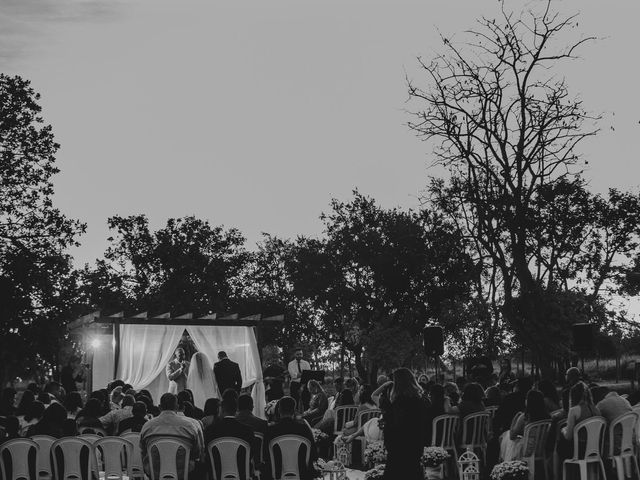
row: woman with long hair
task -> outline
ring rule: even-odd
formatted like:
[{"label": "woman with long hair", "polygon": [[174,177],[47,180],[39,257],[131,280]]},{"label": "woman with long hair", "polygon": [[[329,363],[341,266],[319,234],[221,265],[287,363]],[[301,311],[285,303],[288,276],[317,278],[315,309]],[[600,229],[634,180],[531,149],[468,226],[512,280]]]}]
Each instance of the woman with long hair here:
[{"label": "woman with long hair", "polygon": [[205,353],[199,351],[194,353],[191,359],[189,370],[186,383],[186,389],[191,391],[193,398],[193,405],[197,407],[203,408],[208,398],[220,398],[220,393],[213,372],[213,367],[208,357]]},{"label": "woman with long hair", "polygon": [[501,460],[506,461],[515,460],[521,456],[524,446],[522,442],[525,427],[529,424],[538,421],[545,420],[549,420],[550,416],[546,408],[544,400],[544,394],[537,390],[529,390],[527,394],[525,402],[525,411],[517,413],[509,430],[503,433],[501,441]]},{"label": "woman with long hair", "polygon": [[422,397],[422,390],[411,371],[405,367],[394,370],[393,377],[393,384],[389,393],[388,402],[380,402],[383,409],[383,421],[384,443],[388,454],[384,477],[388,480],[423,480],[423,472],[420,461],[425,442],[427,406]]},{"label": "woman with long hair", "polygon": [[328,398],[324,390],[318,381],[314,380],[310,380],[307,384],[307,388],[312,396],[310,401],[309,408],[303,414],[303,418],[308,421],[311,426],[314,426],[323,416],[328,407]]}]

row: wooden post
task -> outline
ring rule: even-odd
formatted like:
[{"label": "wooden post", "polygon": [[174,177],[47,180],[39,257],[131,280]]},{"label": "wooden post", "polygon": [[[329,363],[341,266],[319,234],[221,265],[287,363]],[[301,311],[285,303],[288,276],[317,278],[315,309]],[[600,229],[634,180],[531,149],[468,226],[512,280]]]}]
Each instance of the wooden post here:
[{"label": "wooden post", "polygon": [[113,336],[115,341],[114,356],[114,370],[113,368],[114,373],[113,378],[116,379],[118,378],[118,368],[120,352],[120,320],[117,318],[115,318],[113,324]]}]

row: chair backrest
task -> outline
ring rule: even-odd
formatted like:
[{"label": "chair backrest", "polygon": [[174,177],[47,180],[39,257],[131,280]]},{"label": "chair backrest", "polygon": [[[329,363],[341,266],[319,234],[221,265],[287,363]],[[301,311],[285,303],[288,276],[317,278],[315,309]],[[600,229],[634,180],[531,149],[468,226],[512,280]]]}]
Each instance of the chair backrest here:
[{"label": "chair backrest", "polygon": [[354,420],[358,409],[358,407],[353,405],[347,406],[340,406],[335,409],[334,424],[334,434],[338,434],[341,433],[344,427],[345,423]]},{"label": "chair backrest", "polygon": [[[307,438],[296,435],[283,435],[272,439],[269,443],[269,450],[272,473],[273,480],[300,480],[300,475],[301,465],[299,465],[299,454],[301,448],[305,448],[305,464],[309,463],[311,447],[311,443]],[[276,454],[279,454],[281,459],[281,472],[276,472]]]},{"label": "chair backrest", "polygon": [[1,478],[5,480],[38,480],[37,463],[37,456],[39,448],[38,444],[34,440],[23,438],[14,438],[6,441],[0,445],[0,466]]},{"label": "chair backrest", "polygon": [[[604,437],[604,430],[606,426],[606,421],[603,417],[595,416],[586,419],[578,423],[574,428],[573,438],[574,442],[574,447],[573,460],[586,459],[590,457],[597,457],[601,455],[602,446]],[[585,439],[583,444],[584,449],[580,448],[581,439]]]},{"label": "chair backrest", "polygon": [[80,426],[82,427],[78,427],[78,430],[79,434],[94,434],[100,437],[105,437],[108,435],[105,429],[104,428],[89,426]]},{"label": "chair backrest", "polygon": [[55,441],[51,447],[51,455],[53,460],[54,472],[54,477],[57,480],[89,480],[91,471],[91,460],[92,454],[91,447],[91,443],[84,439],[79,437],[65,437]]},{"label": "chair backrest", "polygon": [[131,476],[131,461],[133,449],[133,445],[130,441],[123,438],[110,436],[111,437],[105,437],[95,441],[93,445],[93,450],[99,472],[104,472],[105,478],[118,478],[122,479],[125,474],[127,478]]},{"label": "chair backrest", "polygon": [[[188,476],[189,461],[192,445],[187,440],[175,437],[168,437],[158,436],[150,438],[147,444],[147,450],[149,458],[149,467],[151,480],[187,480]],[[183,471],[178,472],[178,457],[184,454],[184,467]],[[158,471],[156,471],[156,462],[153,460],[158,459]]]},{"label": "chair backrest", "polygon": [[37,459],[37,470],[39,476],[45,476],[52,477],[53,472],[50,453],[52,444],[56,441],[56,438],[46,435],[35,435],[30,438],[38,444],[39,448]]},{"label": "chair backrest", "polygon": [[212,440],[207,446],[207,450],[213,476],[213,480],[249,480],[251,475],[250,466],[251,446],[246,441],[233,437],[222,437]]},{"label": "chair backrest", "polygon": [[131,457],[129,462],[131,466],[131,471],[133,476],[138,477],[144,476],[144,473],[142,457],[142,452],[140,446],[140,433],[134,432],[128,433],[123,433],[119,436],[125,439],[132,443],[133,449]]},{"label": "chair backrest", "polygon": [[462,433],[462,444],[467,445],[481,445],[487,443],[488,429],[490,415],[486,412],[478,412],[476,413],[470,414],[464,417],[462,421],[463,430]]},{"label": "chair backrest", "polygon": [[544,457],[547,437],[551,426],[551,420],[542,420],[540,421],[532,422],[526,425],[524,430],[523,441],[524,450],[522,457],[528,457],[540,458]]},{"label": "chair backrest", "polygon": [[638,414],[633,411],[621,415],[614,419],[609,426],[608,456],[611,457],[633,452],[634,448],[633,438],[635,429],[638,421]]},{"label": "chair backrest", "polygon": [[101,438],[105,438],[95,434],[89,433],[85,433],[77,436],[87,441],[92,444]]},{"label": "chair backrest", "polygon": [[357,429],[360,429],[368,421],[373,418],[379,418],[381,415],[381,410],[376,408],[377,409],[371,409],[363,411],[357,414]]},{"label": "chair backrest", "polygon": [[256,450],[254,456],[259,463],[263,463],[264,434],[258,431],[254,432],[255,442],[255,448]]},{"label": "chair backrest", "polygon": [[445,449],[453,449],[455,444],[455,433],[458,429],[459,417],[458,415],[441,415],[434,418],[432,424],[432,433],[431,446],[438,446]]},{"label": "chair backrest", "polygon": [[485,409],[486,412],[490,415],[490,419],[493,420],[498,409],[498,407],[497,405],[493,405],[491,406],[487,406]]}]

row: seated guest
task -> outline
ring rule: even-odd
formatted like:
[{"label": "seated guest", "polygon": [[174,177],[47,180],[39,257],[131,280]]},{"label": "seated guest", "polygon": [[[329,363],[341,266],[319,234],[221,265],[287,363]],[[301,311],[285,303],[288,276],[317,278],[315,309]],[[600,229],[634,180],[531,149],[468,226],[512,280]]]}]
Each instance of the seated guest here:
[{"label": "seated guest", "polygon": [[16,391],[13,387],[8,387],[3,389],[0,398],[0,416],[14,416],[16,413],[15,401],[16,397]]},{"label": "seated guest", "polygon": [[566,414],[570,407],[570,394],[571,390],[581,379],[581,374],[580,370],[576,367],[571,367],[566,371],[565,376],[566,383],[565,387],[562,391],[562,407]]},{"label": "seated guest", "polygon": [[76,421],[78,428],[86,427],[90,427],[105,428],[100,420],[102,408],[98,399],[92,398],[86,404],[83,410],[76,416]]},{"label": "seated guest", "polygon": [[426,374],[422,374],[418,376],[417,380],[418,384],[423,390],[423,392],[428,392],[429,388],[429,378]]},{"label": "seated guest", "polygon": [[312,397],[310,401],[309,408],[303,414],[303,418],[309,422],[312,426],[324,417],[323,416],[328,407],[328,400],[327,396],[319,382],[315,380],[310,380],[307,385],[307,387]]},{"label": "seated guest", "polygon": [[501,444],[501,459],[504,461],[510,461],[518,459],[527,448],[523,448],[522,441],[525,427],[529,424],[537,421],[550,419],[550,415],[545,406],[543,393],[536,390],[530,390],[527,394],[525,411],[519,413],[515,416],[509,431],[503,433]]},{"label": "seated guest", "polygon": [[444,385],[445,394],[449,399],[451,406],[456,406],[460,399],[460,392],[458,387],[455,383],[451,382],[446,382]]},{"label": "seated guest", "polygon": [[111,393],[109,409],[112,410],[116,410],[121,408],[121,402],[123,398],[122,388],[123,387],[119,386],[115,388],[114,388]]},{"label": "seated guest", "polygon": [[334,385],[335,393],[328,405],[328,410],[333,410],[340,401],[341,394],[344,389],[344,377],[337,377],[334,381]]},{"label": "seated guest", "polygon": [[19,436],[25,437],[27,433],[29,427],[39,422],[42,418],[44,414],[45,408],[44,404],[38,400],[34,400],[29,406],[25,415],[17,417],[20,425]]},{"label": "seated guest", "polygon": [[51,381],[45,385],[44,392],[49,394],[53,397],[52,400],[53,401],[61,403],[63,402],[66,395],[66,393],[64,389],[60,383],[55,381]]},{"label": "seated guest", "polygon": [[544,402],[548,412],[551,413],[561,409],[560,400],[557,390],[555,386],[551,381],[547,379],[542,379],[538,384],[538,390],[543,393],[544,398]]},{"label": "seated guest", "polygon": [[252,431],[264,434],[266,433],[267,425],[267,421],[258,417],[253,414],[254,404],[252,397],[246,393],[238,397],[238,412],[236,415],[236,419],[241,423],[250,427]]},{"label": "seated guest", "polygon": [[146,414],[147,416],[147,410],[145,402],[135,402],[133,405],[131,410],[132,416],[123,419],[119,421],[117,429],[117,436],[126,431],[136,432],[140,432],[143,426],[147,421]]},{"label": "seated guest", "polygon": [[[71,428],[67,423],[67,416],[65,408],[60,404],[56,402],[52,402],[45,410],[41,420],[27,429],[26,436],[30,437],[34,435],[48,435],[56,438],[60,438],[74,433],[75,428]],[[69,421],[75,425],[75,421],[71,420]]]},{"label": "seated guest", "polygon": [[485,400],[484,402],[486,407],[493,406],[499,406],[501,402],[502,398],[502,394],[500,388],[495,385],[491,386],[485,390]]},{"label": "seated guest", "polygon": [[2,416],[0,419],[0,445],[3,441],[17,438],[19,434],[20,425],[17,416]]},{"label": "seated guest", "polygon": [[347,389],[351,391],[354,401],[354,403],[358,403],[358,399],[359,385],[360,387],[358,380],[352,377],[350,378],[345,379],[344,384],[345,389]]},{"label": "seated guest", "polygon": [[600,413],[607,421],[609,425],[618,417],[633,410],[627,399],[623,398],[615,391],[611,390],[607,386],[603,386],[598,388],[602,391],[600,393],[601,399],[597,402],[596,407],[600,412]]},{"label": "seated guest", "polygon": [[521,377],[516,382],[514,391],[504,397],[501,404],[498,408],[494,417],[493,427],[493,431],[496,436],[510,429],[513,419],[517,413],[525,410],[525,404],[527,392],[532,388],[533,383],[531,377]]},{"label": "seated guest", "polygon": [[105,415],[100,417],[99,420],[109,435],[115,434],[118,430],[118,424],[124,419],[132,417],[133,415],[132,409],[135,402],[134,396],[127,394],[122,399],[121,408],[119,409],[112,410]]},{"label": "seated guest", "polygon": [[27,412],[30,406],[35,400],[35,396],[33,392],[29,390],[25,390],[22,395],[15,414],[18,417],[24,416]]},{"label": "seated guest", "polygon": [[46,406],[50,405],[52,402],[52,396],[48,393],[44,392],[40,392],[37,397],[37,400],[41,402]]},{"label": "seated guest", "polygon": [[82,409],[82,397],[78,391],[70,391],[67,395],[63,404],[67,412],[67,418],[75,420],[77,415]]},{"label": "seated guest", "polygon": [[378,408],[372,399],[372,388],[368,385],[364,384],[359,387],[359,402],[357,411],[355,419],[346,423],[343,429],[343,433],[348,435],[354,432],[357,427],[357,423],[358,415],[362,412]]},{"label": "seated guest", "polygon": [[481,412],[485,410],[485,407],[483,401],[484,395],[484,391],[482,387],[479,383],[473,382],[467,384],[464,389],[461,401],[457,406],[452,407],[450,413],[459,413],[462,419],[469,414]]},{"label": "seated guest", "polygon": [[[315,476],[313,462],[317,460],[317,452],[312,431],[306,423],[302,423],[295,420],[295,414],[296,402],[292,397],[286,396],[279,400],[277,408],[279,420],[275,423],[268,426],[264,441],[264,451],[263,458],[270,463],[269,446],[270,441],[282,435],[297,435],[307,438],[311,443],[311,450],[308,464],[300,466],[300,476],[301,480],[312,480]],[[265,472],[268,472],[268,477],[271,478],[271,468],[269,465]]]},{"label": "seated guest", "polygon": [[[573,441],[574,427],[582,421],[595,416],[600,416],[600,412],[593,402],[590,390],[584,382],[578,381],[571,389],[569,399],[569,409],[567,417],[567,425],[561,429],[561,434],[556,449],[559,457],[562,460],[572,457],[574,443]],[[587,439],[580,439],[580,443],[582,444]]]},{"label": "seated guest", "polygon": [[343,406],[353,406],[354,402],[353,395],[351,390],[345,388],[342,392],[340,398],[340,402],[336,406],[335,410],[327,410],[322,420],[313,425],[315,429],[316,428],[329,435],[333,434],[336,415],[336,409]]},{"label": "seated guest", "polygon": [[136,400],[145,404],[147,412],[147,419],[149,419],[158,416],[160,412],[159,408],[152,403],[151,397],[141,392],[139,392],[135,397]]},{"label": "seated guest", "polygon": [[[199,408],[195,407],[192,391],[185,389],[177,394],[179,402],[185,404],[185,415],[191,418],[194,418],[200,420],[204,416],[204,412]],[[187,403],[189,404],[187,407]]]},{"label": "seated guest", "polygon": [[219,414],[220,400],[217,398],[210,398],[206,400],[204,408],[204,416],[201,420],[203,430],[211,426],[217,421]]},{"label": "seated guest", "polygon": [[[203,478],[204,476],[196,464],[200,459],[204,458],[204,448],[201,429],[195,427],[194,423],[186,417],[178,415],[178,400],[175,394],[169,393],[164,393],[160,400],[160,414],[156,417],[146,422],[142,428],[140,434],[140,446],[142,454],[143,466],[146,474],[150,476],[149,460],[150,462],[148,446],[150,439],[155,436],[166,436],[179,437],[191,444],[191,455],[189,459],[189,471],[193,473],[194,478]],[[184,467],[185,458],[178,458],[178,471],[182,471]]]}]

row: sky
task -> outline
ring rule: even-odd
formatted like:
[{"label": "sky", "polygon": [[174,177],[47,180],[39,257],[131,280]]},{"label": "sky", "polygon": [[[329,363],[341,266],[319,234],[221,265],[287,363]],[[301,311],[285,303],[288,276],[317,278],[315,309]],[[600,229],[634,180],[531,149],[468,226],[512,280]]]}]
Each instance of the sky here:
[{"label": "sky", "polygon": [[[179,0],[0,0],[0,72],[25,76],[42,96],[43,117],[51,124],[61,148],[56,159],[61,172],[55,177],[55,203],[66,215],[87,222],[87,231],[74,255],[79,266],[102,256],[108,235],[107,217],[145,213],[157,229],[169,218],[193,215],[243,232],[251,249],[265,232],[284,237],[321,234],[320,214],[328,209],[332,197],[347,201],[355,187],[387,207],[417,208],[428,176],[442,173],[432,165],[431,147],[408,130],[407,77],[419,83],[424,80],[415,58],[430,59],[443,50],[438,31],[455,41],[483,15],[493,18],[500,14],[496,0],[367,0]],[[640,1],[559,0],[552,5],[562,13],[579,13],[579,33],[600,38],[580,51],[581,59],[558,70],[589,110],[603,113],[600,134],[580,147],[591,168],[585,173],[593,190],[604,193],[609,187],[638,190],[640,167],[635,140],[640,134],[640,114],[637,21],[640,16]],[[523,2],[513,0],[506,4],[518,10]]]}]

